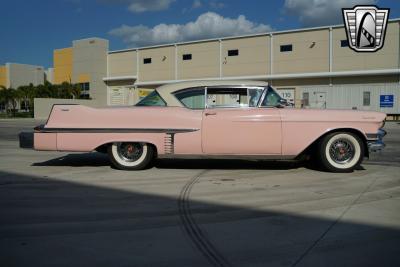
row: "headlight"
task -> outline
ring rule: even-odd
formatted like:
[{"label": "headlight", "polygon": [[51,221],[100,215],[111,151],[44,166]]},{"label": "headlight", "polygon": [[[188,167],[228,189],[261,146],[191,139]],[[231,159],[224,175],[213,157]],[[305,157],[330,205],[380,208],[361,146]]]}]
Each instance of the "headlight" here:
[{"label": "headlight", "polygon": [[386,117],[382,122],[380,128],[383,128],[384,127],[386,122]]}]

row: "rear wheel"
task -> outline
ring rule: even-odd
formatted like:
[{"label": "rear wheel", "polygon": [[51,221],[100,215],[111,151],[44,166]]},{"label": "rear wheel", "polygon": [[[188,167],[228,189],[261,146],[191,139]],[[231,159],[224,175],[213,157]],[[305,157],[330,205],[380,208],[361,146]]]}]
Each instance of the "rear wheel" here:
[{"label": "rear wheel", "polygon": [[152,146],[145,143],[133,142],[117,142],[108,146],[108,153],[111,161],[114,166],[119,169],[126,170],[140,170],[146,168],[149,164],[153,158],[154,154],[154,150]]},{"label": "rear wheel", "polygon": [[352,133],[344,132],[338,132],[329,134],[322,139],[319,145],[318,149],[320,162],[325,169],[332,172],[351,172],[360,165],[363,159],[364,153],[364,147],[361,139],[356,135]]}]

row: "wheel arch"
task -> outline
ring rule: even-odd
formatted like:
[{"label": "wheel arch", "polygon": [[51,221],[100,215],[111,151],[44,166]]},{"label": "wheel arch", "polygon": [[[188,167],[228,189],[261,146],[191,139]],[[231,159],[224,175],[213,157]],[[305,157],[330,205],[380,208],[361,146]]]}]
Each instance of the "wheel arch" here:
[{"label": "wheel arch", "polygon": [[339,132],[345,132],[352,133],[359,137],[362,141],[364,149],[364,157],[369,157],[369,153],[367,141],[366,137],[360,130],[353,128],[337,128],[329,130],[321,135],[315,140],[305,149],[295,158],[300,158],[304,156],[305,155],[310,155],[314,153],[318,145],[324,137],[332,133]]}]

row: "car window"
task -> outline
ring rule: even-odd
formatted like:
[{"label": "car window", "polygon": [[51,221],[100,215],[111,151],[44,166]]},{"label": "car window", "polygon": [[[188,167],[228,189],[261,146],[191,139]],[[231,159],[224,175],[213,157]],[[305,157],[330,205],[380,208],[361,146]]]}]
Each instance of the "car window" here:
[{"label": "car window", "polygon": [[192,89],[188,89],[181,91],[179,91],[173,95],[186,107],[192,109],[204,109],[205,107],[205,89],[203,88],[193,88]]},{"label": "car window", "polygon": [[207,107],[212,108],[237,107],[247,107],[248,105],[247,88],[207,88]]},{"label": "car window", "polygon": [[264,88],[249,88],[248,90],[249,102],[249,106],[252,107],[257,107],[259,101],[262,94],[264,90]]},{"label": "car window", "polygon": [[281,98],[279,94],[274,90],[270,87],[268,87],[267,92],[261,105],[263,107],[274,107],[279,105]]},{"label": "car window", "polygon": [[155,89],[153,92],[152,92],[136,104],[135,106],[166,106],[166,103],[158,93]]}]

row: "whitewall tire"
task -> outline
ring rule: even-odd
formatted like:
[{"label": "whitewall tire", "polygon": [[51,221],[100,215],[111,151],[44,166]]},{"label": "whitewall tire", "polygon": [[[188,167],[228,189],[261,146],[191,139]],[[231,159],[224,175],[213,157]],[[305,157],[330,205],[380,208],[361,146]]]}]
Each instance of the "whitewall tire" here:
[{"label": "whitewall tire", "polygon": [[356,135],[352,133],[344,132],[338,132],[329,134],[322,139],[319,146],[319,156],[322,167],[327,170],[333,172],[348,172],[352,171],[358,167],[361,163],[363,159],[364,155],[364,146],[362,140]]},{"label": "whitewall tire", "polygon": [[154,152],[154,148],[150,145],[145,143],[133,142],[116,142],[108,145],[108,152],[111,162],[117,169],[126,170],[140,170],[146,168],[149,164],[153,158]]}]

